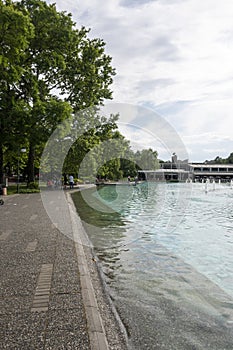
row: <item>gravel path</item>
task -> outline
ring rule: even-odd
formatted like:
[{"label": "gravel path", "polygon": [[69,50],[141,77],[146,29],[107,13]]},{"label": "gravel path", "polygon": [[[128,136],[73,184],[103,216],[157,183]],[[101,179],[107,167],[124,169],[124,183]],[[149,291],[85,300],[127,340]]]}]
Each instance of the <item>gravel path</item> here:
[{"label": "gravel path", "polygon": [[[0,238],[1,260],[0,270],[1,274],[0,297],[1,302],[0,313],[1,317],[0,332],[0,349],[44,350],[78,349],[82,350],[97,349],[91,335],[90,324],[86,314],[87,310],[80,281],[80,272],[77,253],[77,245],[58,230],[49,219],[42,204],[40,194],[31,194],[27,195],[13,195],[4,198],[5,204],[0,207]],[[98,306],[97,310],[101,317],[108,349],[122,350],[127,348],[123,333],[115,319],[110,305],[104,292],[90,251],[85,253],[88,267],[90,271],[90,282],[93,283]]]}]

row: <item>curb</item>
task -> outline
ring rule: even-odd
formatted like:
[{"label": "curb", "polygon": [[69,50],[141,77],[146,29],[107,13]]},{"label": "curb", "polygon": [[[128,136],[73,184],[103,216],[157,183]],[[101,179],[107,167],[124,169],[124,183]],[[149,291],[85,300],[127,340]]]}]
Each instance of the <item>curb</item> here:
[{"label": "curb", "polygon": [[[84,306],[86,314],[89,338],[91,347],[92,350],[109,350],[109,347],[100,313],[97,302],[89,271],[85,253],[83,247],[87,239],[81,221],[76,212],[76,209],[72,200],[70,193],[67,193],[68,203],[71,219],[73,234],[75,245],[76,253],[78,261],[78,265],[80,274],[81,290]],[[81,244],[76,242],[81,241]]]}]

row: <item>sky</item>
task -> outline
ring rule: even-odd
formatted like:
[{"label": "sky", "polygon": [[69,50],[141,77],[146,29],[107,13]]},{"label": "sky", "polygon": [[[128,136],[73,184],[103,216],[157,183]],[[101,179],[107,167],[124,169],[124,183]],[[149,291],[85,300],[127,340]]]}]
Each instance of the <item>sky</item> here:
[{"label": "sky", "polygon": [[[59,11],[66,11],[70,13],[78,28],[84,26],[91,29],[89,37],[103,39],[106,44],[106,53],[112,57],[112,64],[117,73],[112,86],[114,102],[139,106],[149,108],[166,120],[176,131],[183,142],[188,153],[190,162],[198,162],[213,159],[217,156],[225,158],[233,151],[233,23],[233,0],[110,0],[106,1],[100,0],[56,0],[56,4]],[[142,132],[141,143],[145,137]],[[164,155],[161,149],[160,159]]]}]

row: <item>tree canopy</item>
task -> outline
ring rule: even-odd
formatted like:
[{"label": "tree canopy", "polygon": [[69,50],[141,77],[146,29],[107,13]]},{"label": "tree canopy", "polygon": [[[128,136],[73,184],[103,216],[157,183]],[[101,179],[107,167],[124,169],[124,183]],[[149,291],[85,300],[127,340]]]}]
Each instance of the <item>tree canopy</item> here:
[{"label": "tree canopy", "polygon": [[[111,86],[115,72],[111,64],[112,58],[105,53],[105,44],[102,39],[97,38],[93,39],[88,38],[89,30],[84,27],[78,28],[72,19],[72,15],[66,12],[58,12],[55,4],[49,4],[41,0],[24,0],[18,1],[0,0],[0,136],[0,184],[3,180],[4,166],[16,171],[19,155],[29,182],[34,181],[35,167],[39,169],[41,156],[47,141],[60,124],[69,125],[70,133],[66,135],[66,125],[60,132],[52,150],[53,154],[49,167],[55,171],[58,167],[58,157],[68,143],[70,147],[64,162],[63,171],[77,175],[88,153],[88,167],[100,177],[113,179],[129,175],[134,176],[139,168],[154,168],[158,166],[157,153],[151,149],[139,151],[135,153],[131,150],[129,142],[119,132],[117,126],[118,115],[112,115],[107,118],[98,114],[98,107],[104,104],[105,100],[112,98]],[[26,148],[26,154],[20,155],[20,148]]]},{"label": "tree canopy", "polygon": [[210,164],[233,164],[233,152],[226,158],[222,158],[218,156],[213,160],[206,160],[205,163]]},{"label": "tree canopy", "polygon": [[84,28],[77,29],[71,15],[64,12],[57,12],[55,4],[48,4],[44,1],[38,0],[24,0],[17,2],[0,0],[0,71],[1,75],[0,90],[0,179],[3,175],[4,157],[8,156],[9,152],[16,152],[23,146],[27,148],[28,159],[27,172],[29,181],[33,181],[35,160],[39,158],[46,141],[58,124],[74,113],[84,108],[101,105],[105,99],[109,99],[113,96],[110,87],[115,72],[111,65],[111,57],[105,54],[105,43],[100,39],[88,39],[88,30]]}]

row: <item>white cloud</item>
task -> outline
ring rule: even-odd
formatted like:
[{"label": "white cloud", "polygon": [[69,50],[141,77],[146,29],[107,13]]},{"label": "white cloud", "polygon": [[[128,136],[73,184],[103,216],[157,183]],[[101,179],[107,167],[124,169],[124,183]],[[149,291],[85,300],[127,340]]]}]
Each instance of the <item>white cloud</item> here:
[{"label": "white cloud", "polygon": [[[110,0],[106,2],[95,0],[78,1],[74,0],[63,1],[57,0],[58,10],[66,10],[71,13],[78,26],[91,27],[91,37],[101,37],[106,43],[106,50],[113,58],[113,64],[116,68],[117,73],[112,88],[114,92],[114,101],[119,102],[148,105],[162,114],[182,136],[185,143],[191,135],[200,135],[198,144],[190,139],[187,146],[193,159],[204,160],[212,157],[213,152],[209,150],[221,150],[224,156],[233,151],[233,145],[231,136],[233,124],[232,114],[233,108],[233,42],[233,2],[229,0],[204,0],[157,0],[152,1],[140,0]],[[218,135],[216,139],[210,139],[213,134]],[[210,147],[204,147],[209,141]]]}]

